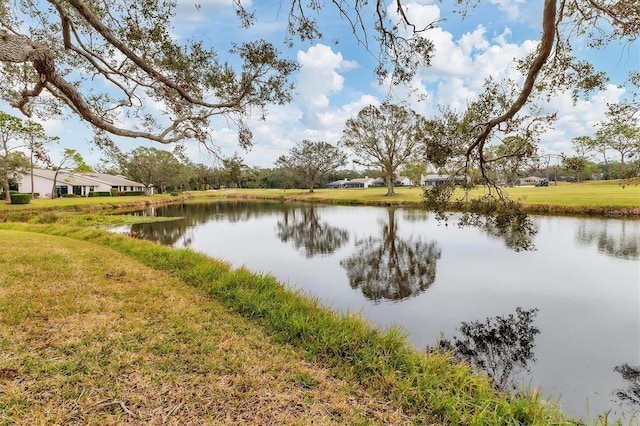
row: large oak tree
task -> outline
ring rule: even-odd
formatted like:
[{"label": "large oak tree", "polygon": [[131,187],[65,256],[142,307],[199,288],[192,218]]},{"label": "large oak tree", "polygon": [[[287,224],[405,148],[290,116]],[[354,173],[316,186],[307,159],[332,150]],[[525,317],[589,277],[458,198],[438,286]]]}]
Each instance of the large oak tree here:
[{"label": "large oak tree", "polygon": [[395,195],[394,184],[397,170],[414,157],[423,139],[427,123],[425,119],[414,111],[404,107],[384,102],[380,107],[370,105],[362,109],[355,118],[347,120],[343,132],[342,143],[350,149],[362,165],[380,169],[387,186],[387,196]]},{"label": "large oak tree", "polygon": [[10,194],[9,190],[10,180],[14,179],[28,168],[28,162],[25,157],[17,154],[23,154],[19,149],[26,148],[27,144],[23,139],[24,133],[24,126],[21,119],[10,115],[0,111],[0,186],[4,191],[5,200],[10,201]]},{"label": "large oak tree", "polygon": [[[0,4],[0,62],[3,79],[1,97],[26,115],[72,112],[92,125],[101,143],[109,135],[136,137],[167,143],[188,139],[211,143],[211,118],[223,116],[237,123],[240,145],[251,144],[251,132],[245,121],[254,108],[261,110],[270,104],[290,101],[291,87],[289,78],[297,65],[283,58],[272,45],[261,40],[229,46],[228,55],[206,47],[200,39],[183,42],[172,37],[171,21],[177,3],[163,0],[3,0]],[[635,0],[544,0],[540,20],[541,35],[537,50],[519,64],[524,76],[516,95],[508,104],[471,124],[471,131],[463,135],[466,142],[464,153],[470,163],[478,161],[482,169],[486,146],[505,123],[515,119],[533,95],[543,93],[551,96],[559,91],[574,90],[576,95],[604,87],[607,77],[590,64],[574,57],[574,46],[588,39],[588,48],[599,48],[614,42],[626,49],[640,34],[640,4]],[[325,3],[314,0],[282,0],[280,5],[288,11],[287,41],[322,39],[321,14],[336,11],[351,28],[352,36],[378,59],[377,74],[381,80],[396,83],[410,82],[421,67],[429,65],[435,48],[429,36],[439,22],[422,22],[414,16],[407,0],[337,0]],[[233,0],[241,25],[250,26],[261,19],[245,7],[242,0]],[[455,0],[455,4],[463,14],[472,14],[479,0]],[[160,115],[151,114],[150,103],[159,105]],[[638,84],[640,73],[631,74],[630,82]]]},{"label": "large oak tree", "polygon": [[289,156],[282,156],[277,160],[276,165],[282,168],[290,169],[303,178],[305,185],[309,188],[309,192],[314,192],[314,188],[322,178],[339,167],[345,165],[347,160],[346,154],[336,147],[324,141],[316,141],[304,140],[289,150]]}]

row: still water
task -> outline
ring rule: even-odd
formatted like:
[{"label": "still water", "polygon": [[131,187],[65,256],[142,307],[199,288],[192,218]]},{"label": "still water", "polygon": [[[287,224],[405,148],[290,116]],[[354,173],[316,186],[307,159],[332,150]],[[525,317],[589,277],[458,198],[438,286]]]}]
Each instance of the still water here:
[{"label": "still water", "polygon": [[137,213],[181,218],[167,222],[133,225],[130,230],[141,237],[177,247],[187,247],[252,270],[272,274],[289,287],[314,297],[340,312],[359,312],[377,327],[400,326],[406,330],[410,341],[420,350],[433,345],[442,337],[459,337],[461,324],[516,313],[516,309],[535,310],[533,351],[525,368],[515,368],[510,383],[541,390],[544,396],[557,400],[568,415],[583,418],[610,410],[610,417],[628,419],[640,410],[640,220],[534,217],[538,231],[534,238],[535,251],[519,252],[510,249],[508,240],[474,228],[460,228],[440,222],[424,211],[412,209],[285,204],[264,202],[226,201],[207,204],[184,204],[168,206]]}]

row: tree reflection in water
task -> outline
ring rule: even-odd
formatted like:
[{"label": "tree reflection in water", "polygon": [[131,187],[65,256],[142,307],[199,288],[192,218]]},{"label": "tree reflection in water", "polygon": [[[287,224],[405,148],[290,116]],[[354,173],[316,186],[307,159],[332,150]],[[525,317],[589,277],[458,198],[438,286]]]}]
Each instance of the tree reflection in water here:
[{"label": "tree reflection in water", "polygon": [[382,225],[382,235],[376,238],[372,237],[357,241],[354,255],[341,261],[340,265],[346,269],[349,281],[352,288],[361,290],[367,298],[374,301],[387,300],[400,300],[415,296],[424,291],[435,281],[437,262],[442,252],[435,241],[424,243],[419,239],[401,239],[397,234],[397,226],[395,218],[396,209],[388,208],[388,222]]},{"label": "tree reflection in water", "polygon": [[281,241],[286,243],[291,241],[296,249],[304,251],[307,258],[317,255],[323,255],[330,254],[343,245],[349,240],[349,233],[347,230],[332,226],[326,222],[320,222],[315,206],[309,206],[291,209],[284,205],[284,214],[283,219],[278,221],[277,226],[277,234]]},{"label": "tree reflection in water", "polygon": [[626,221],[604,221],[604,223],[598,223],[597,226],[591,226],[592,222],[581,221],[576,234],[576,241],[584,246],[595,245],[600,252],[610,256],[627,260],[633,260],[640,259],[640,236],[635,222]]},{"label": "tree reflection in water", "polygon": [[156,242],[163,245],[172,246],[181,240],[183,246],[187,247],[191,245],[193,237],[191,229],[192,225],[188,221],[183,218],[178,219],[151,223],[140,223],[131,225],[130,234],[134,237]]},{"label": "tree reflection in water", "polygon": [[615,391],[615,395],[622,401],[633,407],[635,411],[640,411],[640,366],[633,367],[626,363],[615,367],[614,371],[620,373],[623,379],[628,382],[628,389],[622,389]]},{"label": "tree reflection in water", "polygon": [[496,389],[506,390],[512,384],[513,376],[516,372],[522,369],[528,370],[528,361],[535,361],[533,350],[535,336],[540,330],[533,325],[538,309],[523,310],[519,306],[516,310],[516,315],[490,317],[482,321],[463,322],[459,329],[462,337],[449,340],[443,337],[436,348],[426,348],[430,351],[437,350],[445,352],[451,352],[458,361],[467,363],[488,375]]},{"label": "tree reflection in water", "polygon": [[280,210],[280,203],[237,200],[219,200],[215,202],[189,203],[178,203],[150,209],[143,211],[133,211],[132,215],[166,217],[175,219],[165,221],[146,223],[133,224],[130,231],[132,236],[170,246],[176,245],[180,241],[182,245],[186,247],[190,246],[193,240],[193,232],[194,226],[213,221],[226,221],[231,223],[248,221],[269,214],[277,215]]}]

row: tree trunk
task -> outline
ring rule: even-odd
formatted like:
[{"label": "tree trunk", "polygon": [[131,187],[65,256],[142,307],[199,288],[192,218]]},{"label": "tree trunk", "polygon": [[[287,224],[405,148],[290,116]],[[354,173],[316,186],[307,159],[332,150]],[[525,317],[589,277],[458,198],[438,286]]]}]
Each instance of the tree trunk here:
[{"label": "tree trunk", "polygon": [[8,179],[5,179],[3,183],[5,194],[5,199],[6,201],[10,201],[11,200],[10,196],[9,183]]},{"label": "tree trunk", "polygon": [[[5,199],[6,201],[10,201],[10,194],[8,177],[2,182],[3,184],[5,195]],[[7,146],[7,142],[5,140],[4,145],[4,153],[3,158],[5,166],[6,165],[8,164],[8,160],[9,154]]]},{"label": "tree trunk", "polygon": [[392,196],[396,195],[394,191],[394,187],[393,183],[394,183],[392,178],[387,177],[387,191],[386,196]]},{"label": "tree trunk", "polygon": [[59,168],[54,175],[53,184],[52,186],[51,199],[55,199],[56,197],[56,189],[57,177],[59,172]]},{"label": "tree trunk", "polygon": [[34,167],[33,156],[33,150],[31,150],[30,165],[30,173],[31,193],[31,199],[34,199],[35,192],[34,187],[34,178],[33,171]]}]

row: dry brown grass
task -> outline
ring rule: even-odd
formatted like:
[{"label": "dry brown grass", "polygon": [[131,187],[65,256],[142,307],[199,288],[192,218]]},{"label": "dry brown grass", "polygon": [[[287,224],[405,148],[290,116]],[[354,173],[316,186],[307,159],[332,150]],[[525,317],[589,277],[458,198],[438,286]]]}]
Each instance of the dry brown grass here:
[{"label": "dry brown grass", "polygon": [[72,424],[95,425],[124,424],[162,425],[237,424],[277,425],[292,424],[411,424],[411,419],[405,415],[397,404],[333,376],[331,370],[305,360],[302,353],[291,347],[277,343],[260,328],[230,312],[204,294],[167,275],[149,268],[105,247],[60,237],[12,231],[0,231],[0,424]]}]

